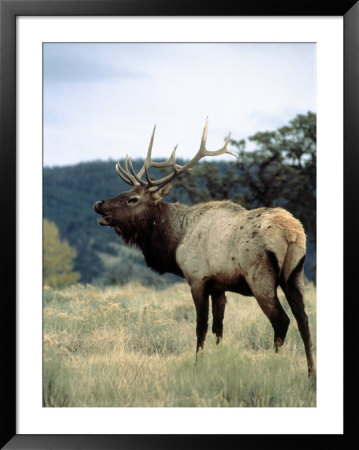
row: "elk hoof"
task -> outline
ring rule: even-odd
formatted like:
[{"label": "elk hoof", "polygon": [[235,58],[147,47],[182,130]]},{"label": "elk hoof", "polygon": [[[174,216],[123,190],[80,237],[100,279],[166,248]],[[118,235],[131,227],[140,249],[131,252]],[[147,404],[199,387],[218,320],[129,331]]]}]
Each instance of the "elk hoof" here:
[{"label": "elk hoof", "polygon": [[284,341],[280,337],[276,337],[275,340],[275,352],[278,353],[279,347],[281,347],[283,345]]},{"label": "elk hoof", "polygon": [[195,359],[194,367],[195,366],[198,364],[196,363],[200,363],[203,358],[204,350],[203,352],[203,347],[199,347],[196,352]]},{"label": "elk hoof", "polygon": [[314,392],[316,392],[316,374],[314,373],[309,373],[308,375],[309,383]]}]

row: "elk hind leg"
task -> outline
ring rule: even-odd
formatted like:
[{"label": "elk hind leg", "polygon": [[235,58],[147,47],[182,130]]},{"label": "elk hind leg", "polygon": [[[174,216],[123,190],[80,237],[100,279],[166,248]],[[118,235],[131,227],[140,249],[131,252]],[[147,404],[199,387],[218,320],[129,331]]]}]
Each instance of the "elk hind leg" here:
[{"label": "elk hind leg", "polygon": [[274,332],[274,341],[275,351],[278,352],[279,347],[281,347],[284,343],[290,321],[289,317],[285,312],[279,301],[276,293],[272,293],[271,295],[265,295],[261,294],[255,295],[257,301],[262,310],[271,322]]},{"label": "elk hind leg", "polygon": [[303,274],[304,257],[292,272],[287,281],[282,282],[281,285],[297,323],[304,345],[306,354],[308,369],[308,377],[315,386],[316,379],[315,368],[313,359],[311,338],[307,315],[305,311],[304,302],[304,272]]},{"label": "elk hind leg", "polygon": [[212,313],[213,317],[212,332],[217,336],[216,343],[218,344],[223,336],[223,321],[226,302],[226,297],[224,291],[215,291],[211,293],[212,303]]},{"label": "elk hind leg", "polygon": [[279,347],[283,345],[290,321],[290,320],[279,301],[277,294],[277,281],[278,275],[267,265],[263,265],[258,266],[252,276],[248,276],[247,282],[260,307],[271,323],[274,330],[274,344],[276,352],[278,352]]}]

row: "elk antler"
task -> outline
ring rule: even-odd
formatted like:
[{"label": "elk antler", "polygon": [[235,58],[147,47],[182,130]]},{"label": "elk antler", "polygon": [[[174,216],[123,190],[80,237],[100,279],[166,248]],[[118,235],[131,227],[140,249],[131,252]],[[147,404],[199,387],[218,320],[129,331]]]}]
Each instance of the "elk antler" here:
[{"label": "elk antler", "polygon": [[[125,168],[122,168],[118,161],[116,165],[116,170],[121,179],[132,186],[139,185],[147,186],[151,192],[168,183],[177,176],[191,168],[193,165],[205,156],[216,156],[224,154],[230,154],[233,156],[237,157],[235,154],[227,150],[227,145],[230,139],[231,133],[228,134],[223,147],[218,150],[210,151],[206,149],[206,142],[208,130],[208,118],[207,118],[202,135],[200,147],[194,158],[182,166],[177,164],[175,160],[176,145],[168,160],[160,163],[152,161],[151,156],[152,149],[156,126],[154,127],[149,146],[146,159],[142,167],[138,173],[135,172],[131,159],[126,154],[125,163]],[[149,167],[161,168],[166,167],[173,167],[173,172],[163,178],[156,180],[152,180],[149,175]],[[147,182],[142,179],[143,173],[146,176]]]}]

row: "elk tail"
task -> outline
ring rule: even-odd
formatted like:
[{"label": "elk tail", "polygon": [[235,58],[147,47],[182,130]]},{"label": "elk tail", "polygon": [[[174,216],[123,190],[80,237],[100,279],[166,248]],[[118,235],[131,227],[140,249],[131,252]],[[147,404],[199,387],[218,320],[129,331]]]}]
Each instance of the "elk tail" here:
[{"label": "elk tail", "polygon": [[306,252],[306,248],[305,235],[303,236],[297,233],[296,239],[289,242],[287,250],[282,269],[282,278],[286,284],[294,271],[298,271],[302,269],[304,262]]}]

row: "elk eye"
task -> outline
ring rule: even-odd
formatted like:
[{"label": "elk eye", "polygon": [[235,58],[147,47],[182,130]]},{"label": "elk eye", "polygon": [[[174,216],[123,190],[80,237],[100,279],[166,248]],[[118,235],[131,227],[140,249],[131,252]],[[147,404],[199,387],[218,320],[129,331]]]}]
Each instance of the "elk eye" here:
[{"label": "elk eye", "polygon": [[128,201],[129,205],[131,203],[133,203],[133,204],[138,202],[139,201],[139,197],[135,196],[137,197],[130,197]]}]

